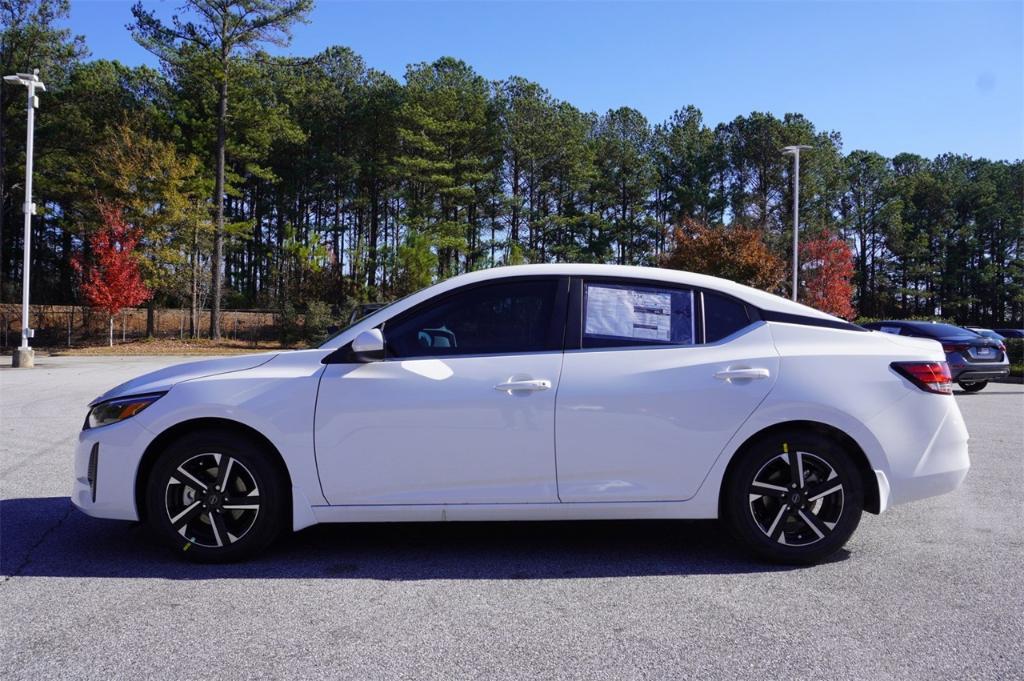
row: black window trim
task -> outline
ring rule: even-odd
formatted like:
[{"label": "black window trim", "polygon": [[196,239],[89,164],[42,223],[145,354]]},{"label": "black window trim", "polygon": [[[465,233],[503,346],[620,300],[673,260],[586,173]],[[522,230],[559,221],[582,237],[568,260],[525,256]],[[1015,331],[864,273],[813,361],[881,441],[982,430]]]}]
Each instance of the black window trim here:
[{"label": "black window trim", "polygon": [[[748,316],[748,324],[737,331],[748,328],[761,319],[759,310],[744,300],[720,290],[657,279],[608,275],[574,276],[572,285],[566,329],[565,350],[571,351],[642,350],[691,348],[720,343],[706,343],[704,309],[704,292],[713,293],[737,302],[746,308]],[[693,312],[695,335],[694,343],[643,343],[587,347],[583,347],[583,286],[587,283],[603,283],[621,286],[634,286],[692,292],[694,308]]]},{"label": "black window trim", "polygon": [[[573,276],[566,329],[565,350],[582,351],[674,349],[717,345],[736,337],[744,330],[760,322],[772,322],[864,332],[870,330],[853,323],[791,313],[784,313],[763,309],[727,292],[713,288],[641,277],[627,277],[611,275],[585,276]],[[583,327],[583,284],[593,282],[613,283],[622,286],[636,285],[645,287],[692,291],[694,295],[695,342],[690,344],[670,343],[629,344],[587,348],[582,345]],[[748,324],[722,339],[711,343],[706,342],[704,303],[704,293],[711,293],[737,302],[745,307],[748,315]]]},{"label": "black window trim", "polygon": [[767,322],[775,322],[835,329],[844,330],[866,332],[871,330],[850,322],[820,318],[811,316],[758,309],[761,319]]},{"label": "black window trim", "polygon": [[[568,304],[570,277],[566,275],[547,274],[510,276],[485,280],[464,285],[436,295],[382,322],[377,326],[385,337],[385,355],[383,361],[390,362],[415,360],[547,354],[564,351],[566,324],[566,312]],[[427,354],[408,357],[397,357],[390,354],[387,339],[387,324],[397,324],[413,316],[442,303],[453,297],[480,288],[504,284],[526,282],[530,281],[556,281],[556,295],[546,340],[553,346],[548,349],[511,352]],[[321,361],[325,364],[357,362],[352,355],[350,342],[336,350]]]}]

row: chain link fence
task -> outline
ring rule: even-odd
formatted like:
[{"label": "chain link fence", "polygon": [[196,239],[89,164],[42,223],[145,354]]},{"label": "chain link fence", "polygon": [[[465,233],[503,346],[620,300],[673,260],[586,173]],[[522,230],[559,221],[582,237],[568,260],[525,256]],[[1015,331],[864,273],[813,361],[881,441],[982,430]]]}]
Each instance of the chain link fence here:
[{"label": "chain link fence", "polygon": [[[30,327],[36,331],[31,346],[45,348],[70,347],[106,343],[109,332],[109,318],[103,311],[85,306],[51,305],[31,305],[30,310]],[[279,340],[281,336],[281,314],[275,311],[263,310],[224,310],[221,314],[221,332],[224,339],[253,343]],[[157,338],[184,340],[190,338],[189,309],[162,308],[153,310],[153,336]],[[146,337],[148,309],[144,308],[132,308],[124,310],[114,317],[114,342],[125,342]],[[20,346],[21,330],[21,306],[17,304],[0,304],[0,343],[5,350]],[[198,314],[197,338],[209,338],[210,311],[206,310]]]}]

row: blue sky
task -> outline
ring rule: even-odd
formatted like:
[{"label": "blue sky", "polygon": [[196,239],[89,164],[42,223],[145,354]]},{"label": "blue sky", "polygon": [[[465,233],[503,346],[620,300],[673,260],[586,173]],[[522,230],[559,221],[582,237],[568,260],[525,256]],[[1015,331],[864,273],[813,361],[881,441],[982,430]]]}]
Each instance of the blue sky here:
[{"label": "blue sky", "polygon": [[[1024,159],[1024,2],[753,2],[541,2],[357,1],[319,0],[309,24],[296,27],[293,45],[273,52],[309,56],[332,44],[351,46],[371,66],[401,77],[407,64],[449,55],[465,60],[489,80],[517,74],[539,82],[557,97],[586,110],[602,112],[625,104],[641,110],[654,124],[688,103],[700,108],[711,125],[753,111],[802,112],[820,128],[841,131],[845,150],[870,149],[889,155],[907,151],[929,156],[949,151],[997,159]],[[130,3],[116,0],[73,0],[70,28],[85,36],[94,58],[117,59],[129,64],[155,63],[153,57],[135,44],[123,26],[131,20]],[[179,0],[145,0],[146,4],[168,15],[180,4]]]}]

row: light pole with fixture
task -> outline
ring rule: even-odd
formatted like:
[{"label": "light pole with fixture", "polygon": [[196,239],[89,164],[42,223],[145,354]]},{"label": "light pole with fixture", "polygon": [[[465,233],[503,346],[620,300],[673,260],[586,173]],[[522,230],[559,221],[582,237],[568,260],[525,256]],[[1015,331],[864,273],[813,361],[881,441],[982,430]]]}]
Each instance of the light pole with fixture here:
[{"label": "light pole with fixture", "polygon": [[798,296],[799,226],[799,188],[800,154],[801,150],[811,149],[811,145],[793,145],[785,147],[781,150],[784,155],[790,155],[794,156],[793,185],[793,240],[792,263],[792,300],[796,301]]},{"label": "light pole with fixture", "polygon": [[14,352],[12,362],[13,367],[30,368],[34,366],[34,351],[29,347],[28,340],[34,335],[29,326],[29,294],[31,251],[31,218],[35,213],[36,209],[32,199],[34,116],[34,111],[38,104],[37,91],[45,91],[45,87],[38,75],[38,68],[30,74],[20,73],[3,77],[6,83],[27,86],[27,118],[25,195],[23,207],[24,219],[23,262],[21,344]]}]

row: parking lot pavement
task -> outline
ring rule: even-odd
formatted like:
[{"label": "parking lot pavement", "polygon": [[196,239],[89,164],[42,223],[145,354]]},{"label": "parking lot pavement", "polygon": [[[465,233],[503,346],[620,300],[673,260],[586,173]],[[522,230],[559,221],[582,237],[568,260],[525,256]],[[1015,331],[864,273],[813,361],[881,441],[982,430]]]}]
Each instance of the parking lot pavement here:
[{"label": "parking lot pavement", "polygon": [[294,535],[256,562],[221,566],[187,565],[152,542],[141,525],[88,518],[70,508],[71,451],[89,399],[118,382],[183,358],[40,358],[35,370],[0,370],[0,674],[5,679],[92,678],[114,679],[377,678],[609,678],[1024,678],[1024,484],[1024,386],[995,383],[978,394],[956,396],[971,432],[972,470],[959,492],[865,517],[847,550],[829,564],[800,569],[765,566],[739,554],[716,522],[618,522],[314,527]]}]

